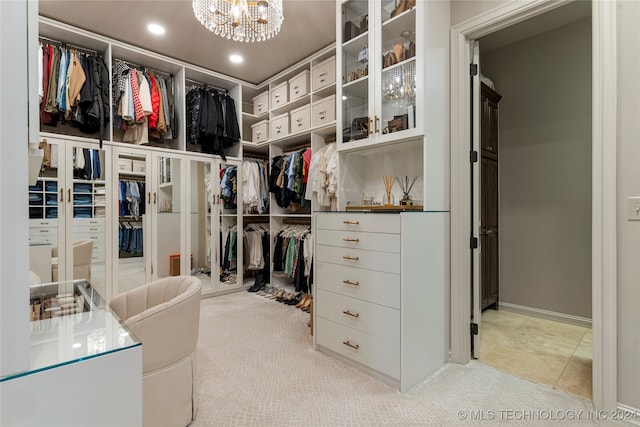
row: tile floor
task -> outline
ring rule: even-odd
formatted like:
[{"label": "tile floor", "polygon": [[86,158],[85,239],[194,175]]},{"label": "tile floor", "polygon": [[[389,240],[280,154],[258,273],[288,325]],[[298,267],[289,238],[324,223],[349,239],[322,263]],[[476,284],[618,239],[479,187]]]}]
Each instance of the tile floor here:
[{"label": "tile floor", "polygon": [[480,362],[520,377],[589,399],[592,399],[592,330],[588,328],[524,315],[504,310],[489,310],[482,313],[482,330]]}]

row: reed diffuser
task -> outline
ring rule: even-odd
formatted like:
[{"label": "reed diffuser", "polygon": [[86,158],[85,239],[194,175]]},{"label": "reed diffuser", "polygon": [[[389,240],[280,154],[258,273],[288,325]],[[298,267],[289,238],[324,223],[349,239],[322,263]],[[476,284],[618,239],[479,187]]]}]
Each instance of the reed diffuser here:
[{"label": "reed diffuser", "polygon": [[395,180],[398,184],[403,192],[403,196],[400,202],[400,205],[409,206],[413,205],[412,199],[411,201],[410,193],[414,185],[418,178],[418,176],[411,177],[405,176],[404,178],[396,177],[395,176]]},{"label": "reed diffuser", "polygon": [[393,197],[391,193],[392,188],[397,177],[393,176],[383,176],[383,181],[385,188],[386,194],[383,200],[383,204],[386,206],[390,206],[394,205],[394,201]]}]

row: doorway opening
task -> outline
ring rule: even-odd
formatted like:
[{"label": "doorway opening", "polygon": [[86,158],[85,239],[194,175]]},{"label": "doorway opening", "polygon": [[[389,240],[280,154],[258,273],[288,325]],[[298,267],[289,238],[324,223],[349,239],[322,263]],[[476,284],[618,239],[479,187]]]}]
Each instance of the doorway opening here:
[{"label": "doorway opening", "polygon": [[[592,200],[592,301],[593,351],[593,404],[595,409],[617,409],[617,342],[616,213],[616,145],[617,101],[616,8],[614,2],[592,2],[593,39],[592,64],[592,117],[593,125]],[[469,216],[471,199],[469,181],[471,173],[469,158],[470,136],[469,85],[470,41],[569,3],[547,0],[510,2],[451,27],[451,174],[451,358],[451,362],[466,363],[470,360],[469,324],[470,320],[470,264],[475,261],[469,249],[470,237],[478,235],[478,222],[472,224]]]},{"label": "doorway opening", "polygon": [[473,354],[481,362],[506,372],[588,399],[592,399],[591,266],[591,151],[591,2],[573,2],[478,39],[479,99],[478,118],[479,122],[477,203],[479,222],[479,264],[477,272],[479,282],[480,337],[474,337]]}]

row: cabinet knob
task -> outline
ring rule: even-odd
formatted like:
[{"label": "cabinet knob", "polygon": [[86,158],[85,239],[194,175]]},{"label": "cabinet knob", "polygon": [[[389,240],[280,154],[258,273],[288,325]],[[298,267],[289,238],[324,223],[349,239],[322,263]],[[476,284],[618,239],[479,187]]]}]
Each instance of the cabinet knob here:
[{"label": "cabinet knob", "polygon": [[348,280],[343,280],[342,284],[346,284],[354,286],[359,286],[360,282],[356,281],[352,281],[347,279]]},{"label": "cabinet knob", "polygon": [[347,260],[351,260],[358,261],[359,259],[359,257],[347,256],[343,256],[343,259]]},{"label": "cabinet knob", "polygon": [[377,116],[375,116],[375,133],[378,134],[379,132],[379,117]]},{"label": "cabinet knob", "polygon": [[348,242],[359,242],[359,239],[357,238],[343,238],[343,241]]},{"label": "cabinet knob", "polygon": [[346,220],[342,222],[344,223],[342,224],[355,225],[359,225],[359,221]]},{"label": "cabinet knob", "polygon": [[359,349],[359,345],[357,344],[352,344],[349,340],[341,342],[344,344],[344,345],[354,349],[357,350]]},{"label": "cabinet knob", "polygon": [[153,194],[153,204],[156,204],[157,202],[157,194],[155,191]]},{"label": "cabinet knob", "polygon": [[355,318],[359,318],[359,313],[353,313],[348,310],[344,310],[343,313],[344,314]]},{"label": "cabinet knob", "polygon": [[71,197],[71,189],[68,189],[68,201],[70,204],[72,200]]},{"label": "cabinet knob", "polygon": [[63,203],[64,201],[64,191],[61,187],[60,192],[60,202]]}]

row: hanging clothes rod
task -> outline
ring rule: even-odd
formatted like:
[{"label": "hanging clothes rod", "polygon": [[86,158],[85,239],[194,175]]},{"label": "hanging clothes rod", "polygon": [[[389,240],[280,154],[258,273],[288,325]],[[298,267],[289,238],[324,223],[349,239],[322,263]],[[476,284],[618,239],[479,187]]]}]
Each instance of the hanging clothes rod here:
[{"label": "hanging clothes rod", "polygon": [[307,142],[307,143],[291,147],[289,147],[285,149],[283,149],[283,153],[288,153],[300,150],[304,148],[310,148],[310,142]]},{"label": "hanging clothes rod", "polygon": [[132,63],[132,62],[116,58],[114,58],[113,61],[118,61],[127,64],[130,68],[143,71],[150,72],[164,76],[172,78],[175,76],[171,73],[169,73],[162,71],[161,71],[148,67]]},{"label": "hanging clothes rod", "polygon": [[214,85],[210,85],[205,83],[200,82],[190,79],[185,79],[185,83],[189,83],[202,87],[217,90],[223,92],[227,95],[229,93],[228,89],[219,87]]},{"label": "hanging clothes rod", "polygon": [[283,218],[283,224],[292,225],[310,225],[311,223],[311,218]]},{"label": "hanging clothes rod", "polygon": [[103,53],[95,50],[79,46],[69,43],[63,42],[42,36],[39,36],[39,41],[44,44],[55,45],[61,47],[68,48],[79,51],[82,53],[84,53],[92,55],[103,56]]},{"label": "hanging clothes rod", "polygon": [[146,181],[146,177],[138,176],[123,176],[121,175],[126,175],[129,173],[127,172],[119,171],[119,181],[127,181],[144,182]]},{"label": "hanging clothes rod", "polygon": [[122,222],[142,222],[142,218],[140,217],[119,217],[119,221]]},{"label": "hanging clothes rod", "polygon": [[251,160],[255,161],[264,162],[268,161],[266,154],[265,157],[259,157],[254,155],[252,156],[253,155],[246,156],[248,155],[243,155],[243,160]]}]

